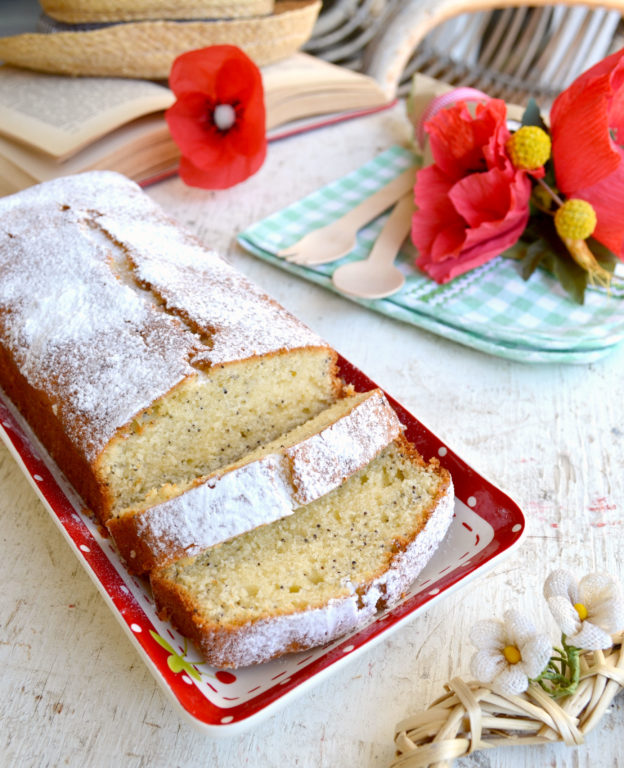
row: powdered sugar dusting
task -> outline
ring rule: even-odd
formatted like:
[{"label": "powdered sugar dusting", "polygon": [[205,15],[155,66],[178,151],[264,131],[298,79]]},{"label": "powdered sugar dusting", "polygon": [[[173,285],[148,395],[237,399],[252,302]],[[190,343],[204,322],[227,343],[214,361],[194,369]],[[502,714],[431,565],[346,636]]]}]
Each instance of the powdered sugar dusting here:
[{"label": "powdered sugar dusting", "polygon": [[354,410],[348,419],[341,419],[304,442],[294,446],[287,451],[292,463],[293,481],[297,489],[296,498],[300,504],[307,504],[336,487],[370,461],[399,434],[401,427],[398,418],[381,391],[375,391]]},{"label": "powdered sugar dusting", "polygon": [[[195,375],[194,362],[223,362],[295,347],[323,344],[317,336],[262,294],[215,255],[181,232],[133,182],[111,172],[93,172],[48,182],[0,200],[0,338],[31,385],[48,394],[63,428],[78,448],[91,461],[123,425],[188,377]],[[127,250],[136,262],[139,276],[165,298],[174,312],[163,312],[157,296],[135,290],[114,275],[113,265]]]},{"label": "powdered sugar dusting", "polygon": [[[210,344],[197,352],[196,362],[219,364],[255,355],[261,355],[308,346],[326,346],[325,342],[212,251],[203,248],[196,240],[172,227],[170,221],[159,212],[152,209],[150,199],[139,198],[120,215],[98,217],[98,224],[128,250],[139,280],[163,298],[169,311],[178,313],[190,322],[193,328],[210,337]],[[149,213],[151,219],[150,228],[143,226],[143,217]]]},{"label": "powdered sugar dusting", "polygon": [[137,533],[150,548],[156,559],[181,549],[191,554],[264,523],[270,522],[291,513],[293,509],[292,494],[287,463],[283,456],[272,454],[231,471],[216,475],[181,496],[158,505],[138,516]]},{"label": "powdered sugar dusting", "polygon": [[115,279],[107,264],[109,254],[100,244],[92,241],[84,214],[79,207],[62,209],[55,195],[30,194],[28,189],[23,195],[25,206],[17,207],[11,198],[0,201],[1,240],[0,265],[2,276],[0,283],[0,339],[10,350],[22,373],[34,387],[47,392],[66,431],[90,459],[123,424],[194,371],[187,362],[197,344],[197,338],[173,318],[158,312]]}]

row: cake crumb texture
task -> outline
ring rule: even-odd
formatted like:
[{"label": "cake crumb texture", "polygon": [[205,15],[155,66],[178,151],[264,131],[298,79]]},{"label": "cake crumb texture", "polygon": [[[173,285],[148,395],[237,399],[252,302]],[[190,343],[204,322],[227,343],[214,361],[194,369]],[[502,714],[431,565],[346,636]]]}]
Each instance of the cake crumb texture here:
[{"label": "cake crumb texture", "polygon": [[400,434],[402,425],[380,389],[364,393],[348,394],[307,422],[250,453],[241,461],[185,484],[167,484],[151,492],[136,506],[117,511],[106,524],[131,571],[143,573],[172,559],[194,553],[258,526],[292,513],[297,508],[322,496],[338,486],[348,477],[363,467]]},{"label": "cake crumb texture", "polygon": [[289,651],[306,649],[329,641],[372,619],[377,611],[397,602],[434,552],[446,532],[453,514],[453,494],[450,476],[434,462],[427,466],[404,438],[399,438],[373,461],[333,491],[290,516],[152,572],[152,585],[159,610],[197,643],[208,662],[217,666],[243,666],[268,660]]}]

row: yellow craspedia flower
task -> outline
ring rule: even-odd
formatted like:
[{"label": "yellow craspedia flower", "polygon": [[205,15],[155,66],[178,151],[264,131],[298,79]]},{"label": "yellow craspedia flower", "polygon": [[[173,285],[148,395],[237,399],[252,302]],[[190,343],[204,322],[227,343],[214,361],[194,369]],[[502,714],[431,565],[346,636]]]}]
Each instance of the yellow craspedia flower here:
[{"label": "yellow craspedia flower", "polygon": [[551,155],[551,141],[549,135],[542,129],[536,126],[522,126],[507,141],[506,148],[513,165],[518,169],[529,170],[537,169],[544,165]]},{"label": "yellow craspedia flower", "polygon": [[594,232],[597,222],[596,214],[591,204],[584,200],[572,198],[566,201],[557,209],[554,220],[556,229],[560,237],[569,240],[585,240]]}]

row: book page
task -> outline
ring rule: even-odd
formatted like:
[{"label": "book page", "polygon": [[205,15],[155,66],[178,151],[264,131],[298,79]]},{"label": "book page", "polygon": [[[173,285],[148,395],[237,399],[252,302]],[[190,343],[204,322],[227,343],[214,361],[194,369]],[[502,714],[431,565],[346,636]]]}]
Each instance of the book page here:
[{"label": "book page", "polygon": [[393,101],[381,106],[351,109],[330,113],[318,113],[311,116],[277,125],[267,131],[267,141],[277,141],[294,136],[300,133],[323,128],[353,119],[367,116],[392,107],[397,101]]},{"label": "book page", "polygon": [[113,78],[74,78],[38,73],[7,67],[0,67],[0,132],[12,139],[29,144],[40,150],[60,159],[67,157],[102,135],[137,117],[167,108],[176,100],[167,87],[148,81]]},{"label": "book page", "polygon": [[[172,166],[180,155],[169,134],[163,112],[176,99],[168,88],[148,81],[113,78],[75,78],[38,73],[0,66],[0,156],[32,180],[41,181],[91,168],[109,168],[137,178],[147,169]],[[388,105],[388,101],[376,82],[367,76],[300,53],[262,69],[267,110],[267,128],[271,139],[310,129]],[[287,125],[298,120],[291,130],[275,131],[275,127]]]},{"label": "book page", "polygon": [[176,165],[179,158],[179,151],[171,139],[166,124],[161,115],[148,115],[123,126],[90,145],[81,152],[63,162],[57,160],[45,154],[0,136],[0,158],[11,161],[32,179],[31,183],[46,181],[58,177],[95,169],[115,170],[136,179],[151,175],[156,171]]},{"label": "book page", "polygon": [[335,85],[346,87],[362,87],[383,92],[375,80],[367,75],[323,60],[305,53],[299,52],[286,59],[262,67],[262,73],[265,90],[271,94],[275,94],[282,90],[293,93],[300,87],[306,87],[310,84],[320,88],[330,88]]},{"label": "book page", "polygon": [[4,156],[0,155],[0,196],[12,194],[37,183],[37,179],[30,176],[24,171]]},{"label": "book page", "polygon": [[368,76],[299,52],[285,60],[268,65],[262,69],[267,115],[267,130],[285,123],[318,114],[377,107],[389,103],[388,98],[376,81]]}]

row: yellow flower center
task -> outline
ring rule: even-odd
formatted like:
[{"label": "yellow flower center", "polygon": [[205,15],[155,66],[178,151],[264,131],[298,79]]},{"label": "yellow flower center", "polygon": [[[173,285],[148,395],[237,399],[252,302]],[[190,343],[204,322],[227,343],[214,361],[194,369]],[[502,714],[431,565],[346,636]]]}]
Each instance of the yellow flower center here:
[{"label": "yellow flower center", "polygon": [[518,169],[529,170],[536,169],[544,165],[551,155],[551,140],[547,133],[542,129],[536,126],[523,126],[507,140],[506,148],[513,165]]},{"label": "yellow flower center", "polygon": [[508,645],[503,650],[503,655],[508,663],[514,665],[521,661],[522,658],[519,650],[516,646]]},{"label": "yellow flower center", "polygon": [[573,605],[578,615],[580,620],[583,621],[588,617],[588,611],[585,605],[581,603],[577,603]]},{"label": "yellow flower center", "polygon": [[596,214],[591,204],[584,200],[572,198],[566,201],[557,210],[555,214],[555,227],[560,237],[569,240],[584,240],[590,236],[595,229],[597,222]]}]

